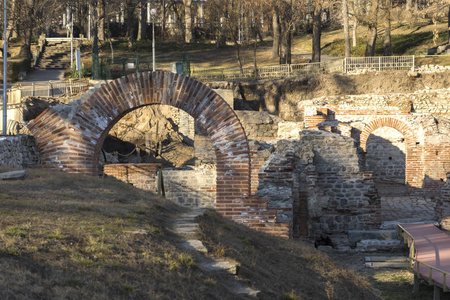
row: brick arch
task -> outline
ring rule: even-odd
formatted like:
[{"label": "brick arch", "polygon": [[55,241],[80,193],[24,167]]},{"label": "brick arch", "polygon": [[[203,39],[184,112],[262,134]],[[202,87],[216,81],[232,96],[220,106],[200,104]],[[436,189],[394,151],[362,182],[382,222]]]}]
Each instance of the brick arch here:
[{"label": "brick arch", "polygon": [[113,81],[101,87],[81,103],[80,107],[49,108],[27,126],[35,137],[41,150],[42,165],[68,172],[94,174],[98,172],[99,156],[103,142],[112,126],[127,113],[135,109],[146,105],[159,104],[169,105],[182,109],[192,116],[207,132],[214,146],[217,159],[217,182],[216,209],[226,215],[228,211],[238,211],[243,204],[237,200],[249,195],[250,189],[250,153],[247,138],[240,121],[231,107],[214,91],[202,83],[187,77],[167,72],[149,72],[137,73]]},{"label": "brick arch", "polygon": [[411,187],[416,188],[421,188],[423,183],[423,176],[421,176],[422,166],[421,168],[420,150],[417,146],[415,137],[409,125],[398,119],[390,117],[383,117],[374,120],[366,124],[360,135],[360,145],[363,150],[366,151],[367,142],[371,133],[377,129],[383,127],[390,127],[399,131],[404,137],[406,146],[405,169],[405,183]]}]

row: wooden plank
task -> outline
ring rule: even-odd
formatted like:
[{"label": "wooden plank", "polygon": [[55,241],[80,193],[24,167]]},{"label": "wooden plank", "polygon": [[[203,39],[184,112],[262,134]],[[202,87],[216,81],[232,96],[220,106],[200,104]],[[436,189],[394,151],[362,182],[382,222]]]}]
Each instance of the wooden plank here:
[{"label": "wooden plank", "polygon": [[368,262],[364,264],[366,265],[364,266],[371,268],[392,268],[407,269],[409,266],[410,265],[406,262]]},{"label": "wooden plank", "polygon": [[367,256],[369,257],[365,257],[365,261],[368,262],[408,262],[408,258],[404,256],[390,256],[392,257],[386,256]]}]

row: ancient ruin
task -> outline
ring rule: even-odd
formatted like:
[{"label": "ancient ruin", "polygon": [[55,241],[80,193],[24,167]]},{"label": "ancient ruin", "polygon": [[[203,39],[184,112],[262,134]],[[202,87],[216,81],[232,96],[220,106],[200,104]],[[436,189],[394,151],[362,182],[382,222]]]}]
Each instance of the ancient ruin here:
[{"label": "ancient ruin", "polygon": [[[392,230],[398,221],[440,221],[450,210],[447,175],[450,170],[450,156],[447,149],[449,127],[447,98],[450,90],[426,88],[409,93],[328,96],[299,100],[286,94],[290,89],[269,82],[253,87],[212,82],[209,86],[229,89],[231,96],[227,102],[210,88],[192,79],[164,72],[134,74],[111,82],[90,91],[80,99],[53,106],[31,121],[28,127],[39,145],[41,155],[30,154],[36,164],[64,171],[103,175],[127,182],[138,188],[157,192],[162,173],[166,198],[185,206],[214,208],[223,215],[253,228],[288,238],[304,238],[316,241],[324,240],[341,250],[356,247],[363,249],[401,247]],[[114,142],[104,142],[112,138],[122,141],[122,148],[114,150]]]}]

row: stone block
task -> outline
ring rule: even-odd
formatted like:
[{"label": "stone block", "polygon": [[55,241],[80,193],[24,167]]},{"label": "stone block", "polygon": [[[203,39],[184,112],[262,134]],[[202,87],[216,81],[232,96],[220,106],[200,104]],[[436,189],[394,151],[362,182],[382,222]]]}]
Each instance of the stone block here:
[{"label": "stone block", "polygon": [[370,231],[370,230],[366,231],[358,230],[352,230],[348,231],[348,237],[350,244],[351,245],[356,247],[357,243],[363,240],[396,240],[397,238],[397,231],[395,230],[374,230]]},{"label": "stone block", "polygon": [[3,180],[15,180],[24,179],[26,176],[27,175],[25,170],[17,170],[15,171],[8,172],[2,173],[0,173],[0,179]]}]

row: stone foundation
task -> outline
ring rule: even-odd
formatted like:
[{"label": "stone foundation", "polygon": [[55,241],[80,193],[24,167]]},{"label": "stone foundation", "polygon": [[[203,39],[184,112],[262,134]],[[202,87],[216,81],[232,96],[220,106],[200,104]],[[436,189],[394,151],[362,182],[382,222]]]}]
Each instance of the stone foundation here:
[{"label": "stone foundation", "polygon": [[0,136],[0,165],[6,167],[16,168],[33,167],[40,165],[40,154],[38,146],[34,137],[26,135],[17,135],[15,136]]}]

